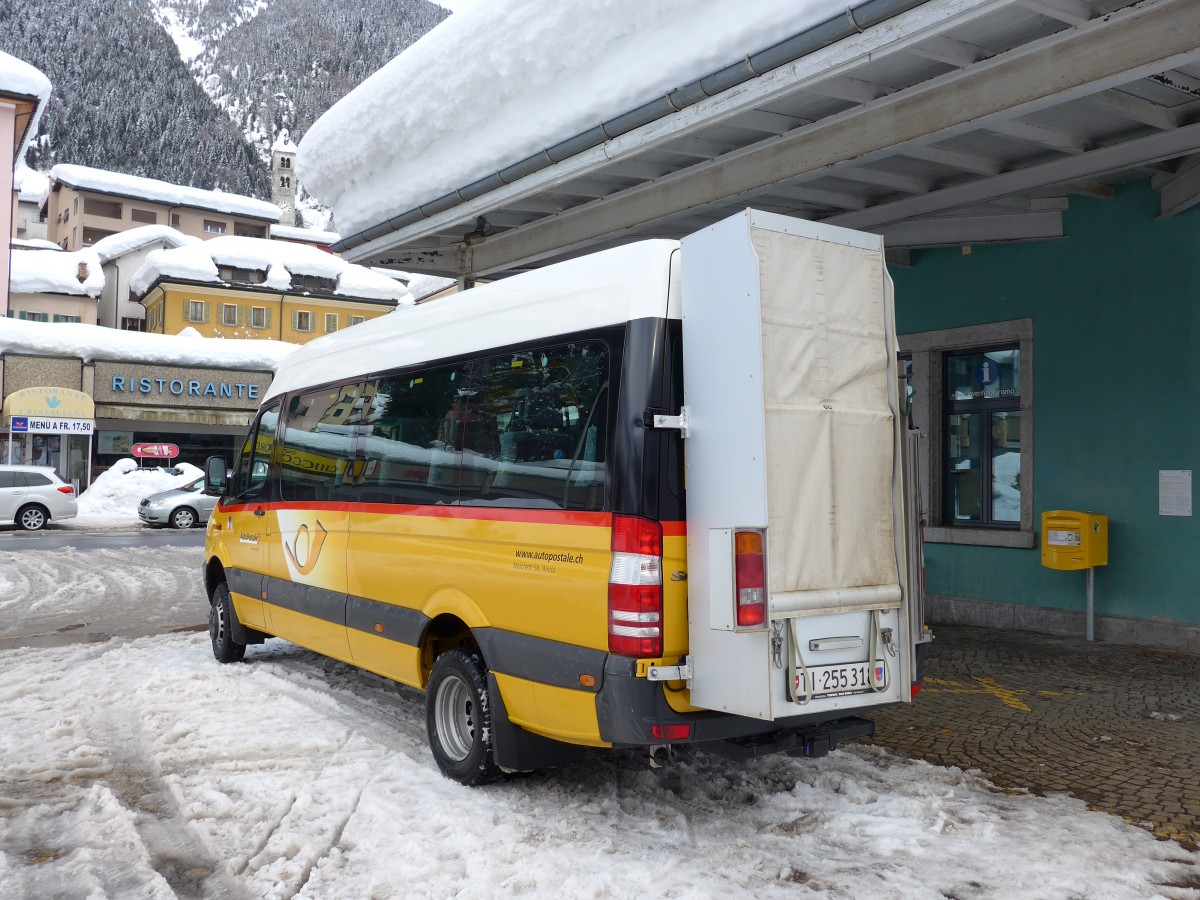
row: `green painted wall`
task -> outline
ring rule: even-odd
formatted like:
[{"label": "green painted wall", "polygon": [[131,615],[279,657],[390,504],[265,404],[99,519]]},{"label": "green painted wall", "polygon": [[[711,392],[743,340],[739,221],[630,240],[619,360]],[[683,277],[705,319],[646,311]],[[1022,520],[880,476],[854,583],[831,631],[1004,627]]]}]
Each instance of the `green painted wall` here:
[{"label": "green painted wall", "polygon": [[[894,267],[899,331],[909,333],[1028,317],[1034,321],[1034,504],[1036,528],[1045,509],[1082,509],[1108,514],[1110,522],[1110,564],[1096,572],[1096,613],[1200,624],[1200,517],[1158,516],[1158,470],[1200,468],[1200,206],[1172,219],[1158,220],[1159,197],[1145,181],[1124,186],[1110,201],[1073,197],[1064,218],[1066,239],[1011,245],[977,245],[965,256],[959,247],[913,252],[911,268]],[[1085,608],[1085,573],[1043,570],[1039,551],[929,544],[927,548],[928,590],[937,594],[1079,610]]]}]

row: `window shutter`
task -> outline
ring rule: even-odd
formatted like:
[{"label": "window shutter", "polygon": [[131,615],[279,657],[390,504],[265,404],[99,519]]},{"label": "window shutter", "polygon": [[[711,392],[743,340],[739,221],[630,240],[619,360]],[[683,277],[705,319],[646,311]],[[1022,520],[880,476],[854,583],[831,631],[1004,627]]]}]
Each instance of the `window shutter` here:
[{"label": "window shutter", "polygon": [[206,324],[209,322],[209,302],[205,301],[201,303],[202,317],[202,322]]},{"label": "window shutter", "polygon": [[233,314],[233,325],[240,326],[242,323],[242,309],[239,305],[232,308]]},{"label": "window shutter", "polygon": [[292,326],[293,331],[299,331],[299,312],[293,311],[291,316]]},{"label": "window shutter", "polygon": [[271,327],[272,314],[272,310],[268,307],[265,311],[264,323],[264,327],[269,328]]}]

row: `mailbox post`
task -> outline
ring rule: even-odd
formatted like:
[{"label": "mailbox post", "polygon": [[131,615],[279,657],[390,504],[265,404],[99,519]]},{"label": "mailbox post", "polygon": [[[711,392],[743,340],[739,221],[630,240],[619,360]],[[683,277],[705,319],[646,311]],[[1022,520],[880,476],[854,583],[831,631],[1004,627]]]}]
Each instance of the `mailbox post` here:
[{"label": "mailbox post", "polygon": [[1108,564],[1108,516],[1087,512],[1055,510],[1043,512],[1041,522],[1041,539],[1042,565],[1048,568],[1067,571],[1086,569],[1087,577],[1086,640],[1094,641],[1094,567]]}]

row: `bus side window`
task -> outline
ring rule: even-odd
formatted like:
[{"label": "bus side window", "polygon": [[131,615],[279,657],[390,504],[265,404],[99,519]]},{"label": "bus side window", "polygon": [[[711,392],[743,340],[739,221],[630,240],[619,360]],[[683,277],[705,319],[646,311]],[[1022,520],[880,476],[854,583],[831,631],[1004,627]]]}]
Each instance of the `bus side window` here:
[{"label": "bus side window", "polygon": [[264,410],[260,415],[255,427],[245,441],[239,456],[238,465],[234,486],[234,495],[243,499],[257,499],[266,495],[266,487],[269,463],[274,446],[276,427],[279,415],[279,405],[276,403]]},{"label": "bus side window", "polygon": [[602,341],[583,341],[487,358],[473,384],[478,387],[472,425],[464,446],[462,503],[508,507],[602,509],[604,500],[604,466],[607,420],[609,353]]},{"label": "bus side window", "polygon": [[280,476],[280,496],[284,501],[328,501],[339,497],[345,484],[353,481],[353,425],[347,423],[356,417],[362,404],[368,402],[363,383],[339,386],[290,397],[282,440]]},{"label": "bus side window", "polygon": [[373,401],[354,422],[358,432],[358,458],[355,464],[363,469],[355,484],[354,499],[363,502],[410,504],[444,504],[457,502],[464,406],[469,401],[462,367],[443,367],[388,376],[366,385]]}]

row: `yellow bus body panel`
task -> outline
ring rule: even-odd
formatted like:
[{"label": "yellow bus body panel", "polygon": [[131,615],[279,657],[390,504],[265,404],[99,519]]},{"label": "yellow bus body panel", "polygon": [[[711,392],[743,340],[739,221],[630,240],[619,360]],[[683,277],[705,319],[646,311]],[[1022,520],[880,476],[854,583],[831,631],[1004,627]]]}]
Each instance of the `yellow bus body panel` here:
[{"label": "yellow bus body panel", "polygon": [[610,747],[612,744],[600,740],[595,698],[593,693],[547,685],[494,672],[510,721],[534,733],[574,744],[597,747]]},{"label": "yellow bus body panel", "polygon": [[420,648],[396,642],[390,639],[362,632],[350,634],[354,665],[407,685],[420,688],[424,687]]}]

